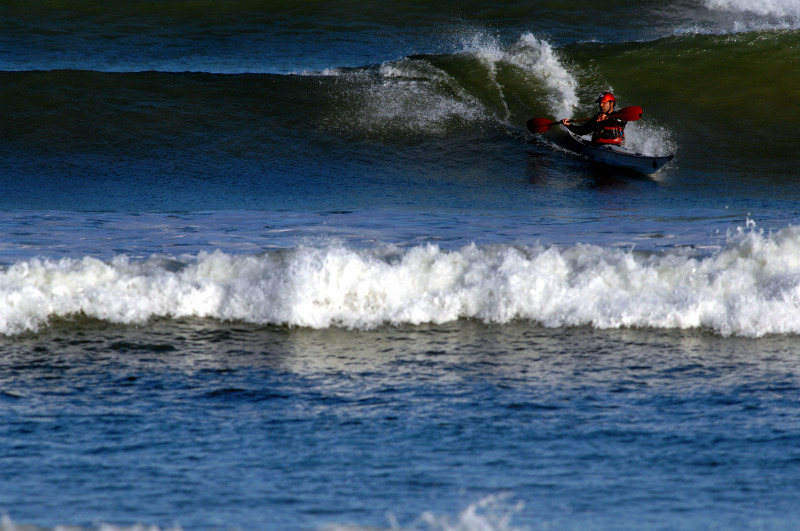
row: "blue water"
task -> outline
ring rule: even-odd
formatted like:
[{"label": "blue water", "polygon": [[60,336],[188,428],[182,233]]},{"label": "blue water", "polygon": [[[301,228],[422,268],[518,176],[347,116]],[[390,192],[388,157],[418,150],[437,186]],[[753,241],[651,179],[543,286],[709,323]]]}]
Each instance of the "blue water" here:
[{"label": "blue water", "polygon": [[3,500],[14,500],[13,512],[44,523],[56,519],[92,525],[109,521],[121,526],[143,520],[186,528],[305,529],[336,523],[426,529],[425,518],[434,518],[437,528],[483,529],[468,513],[472,504],[490,528],[790,528],[796,524],[798,440],[796,359],[783,340],[732,340],[696,333],[638,331],[548,330],[520,324],[498,327],[475,324],[390,328],[367,333],[337,330],[265,330],[259,327],[161,321],[137,331],[95,324],[56,326],[49,333],[4,344],[4,469],[20,471],[3,479]]},{"label": "blue water", "polygon": [[[800,46],[800,12],[792,1],[623,2],[601,8],[590,2],[394,3],[130,2],[118,6],[61,0],[40,6],[11,1],[0,7],[0,161],[0,530],[271,530],[796,529],[800,491],[800,217],[794,140],[783,125],[800,119],[800,79],[790,66]],[[535,137],[524,129],[530,117],[590,116],[598,92],[611,89],[624,105],[642,105],[644,118],[626,127],[628,146],[648,154],[675,154],[673,162],[649,177],[599,165],[566,150],[557,129]]]}]

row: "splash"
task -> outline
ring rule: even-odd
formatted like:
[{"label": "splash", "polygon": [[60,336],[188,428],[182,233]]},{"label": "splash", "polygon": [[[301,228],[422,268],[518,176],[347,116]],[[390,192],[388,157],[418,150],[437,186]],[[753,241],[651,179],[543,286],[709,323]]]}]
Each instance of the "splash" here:
[{"label": "splash", "polygon": [[523,504],[519,503],[514,506],[509,506],[505,496],[488,496],[478,502],[471,504],[452,521],[447,516],[438,516],[432,513],[425,513],[421,519],[427,524],[430,531],[520,531],[511,525],[514,514],[519,513],[523,508]]},{"label": "splash", "polygon": [[678,146],[672,141],[670,131],[654,124],[638,122],[630,122],[625,128],[625,146],[638,153],[650,156],[662,156],[666,154],[674,154]]}]

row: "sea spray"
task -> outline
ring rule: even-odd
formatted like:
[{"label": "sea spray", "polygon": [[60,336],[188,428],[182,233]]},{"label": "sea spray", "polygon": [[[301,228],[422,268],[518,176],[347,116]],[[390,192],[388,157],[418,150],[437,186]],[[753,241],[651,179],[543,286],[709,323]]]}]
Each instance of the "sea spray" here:
[{"label": "sea spray", "polygon": [[666,154],[675,154],[678,147],[672,139],[671,132],[667,129],[647,121],[629,122],[625,129],[625,146],[633,151],[650,156],[662,156]]}]

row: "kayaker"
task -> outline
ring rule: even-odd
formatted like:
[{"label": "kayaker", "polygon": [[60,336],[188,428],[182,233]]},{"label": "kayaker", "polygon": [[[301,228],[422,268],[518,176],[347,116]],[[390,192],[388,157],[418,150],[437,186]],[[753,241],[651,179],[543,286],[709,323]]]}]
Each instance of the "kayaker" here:
[{"label": "kayaker", "polygon": [[597,144],[605,144],[622,145],[624,138],[624,128],[627,122],[618,117],[614,117],[615,96],[610,92],[605,92],[600,95],[597,101],[600,107],[600,112],[591,118],[584,125],[573,125],[569,119],[564,119],[560,122],[572,132],[578,135],[584,135],[592,133],[592,143]]}]

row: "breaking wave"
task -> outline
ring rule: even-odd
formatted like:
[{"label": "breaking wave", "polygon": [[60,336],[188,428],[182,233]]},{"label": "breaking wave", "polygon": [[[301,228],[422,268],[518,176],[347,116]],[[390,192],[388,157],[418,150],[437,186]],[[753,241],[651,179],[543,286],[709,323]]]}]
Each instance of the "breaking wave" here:
[{"label": "breaking wave", "polygon": [[16,263],[0,271],[0,333],[12,334],[39,329],[54,317],[86,316],[117,323],[140,324],[152,318],[189,316],[263,324],[319,328],[334,327],[368,329],[383,325],[438,323],[473,318],[490,324],[526,320],[548,327],[589,326],[601,328],[640,327],[709,329],[723,335],[761,336],[778,333],[800,334],[800,227],[791,226],[769,235],[754,229],[732,233],[720,251],[704,257],[688,250],[637,252],[581,244],[563,248],[501,245],[483,246],[470,245],[451,252],[430,244],[403,250],[391,248],[365,250],[333,245],[319,248],[303,247],[260,255],[200,254],[188,263],[156,257],[136,262],[122,255],[107,263],[94,258],[52,260],[34,259]]}]

